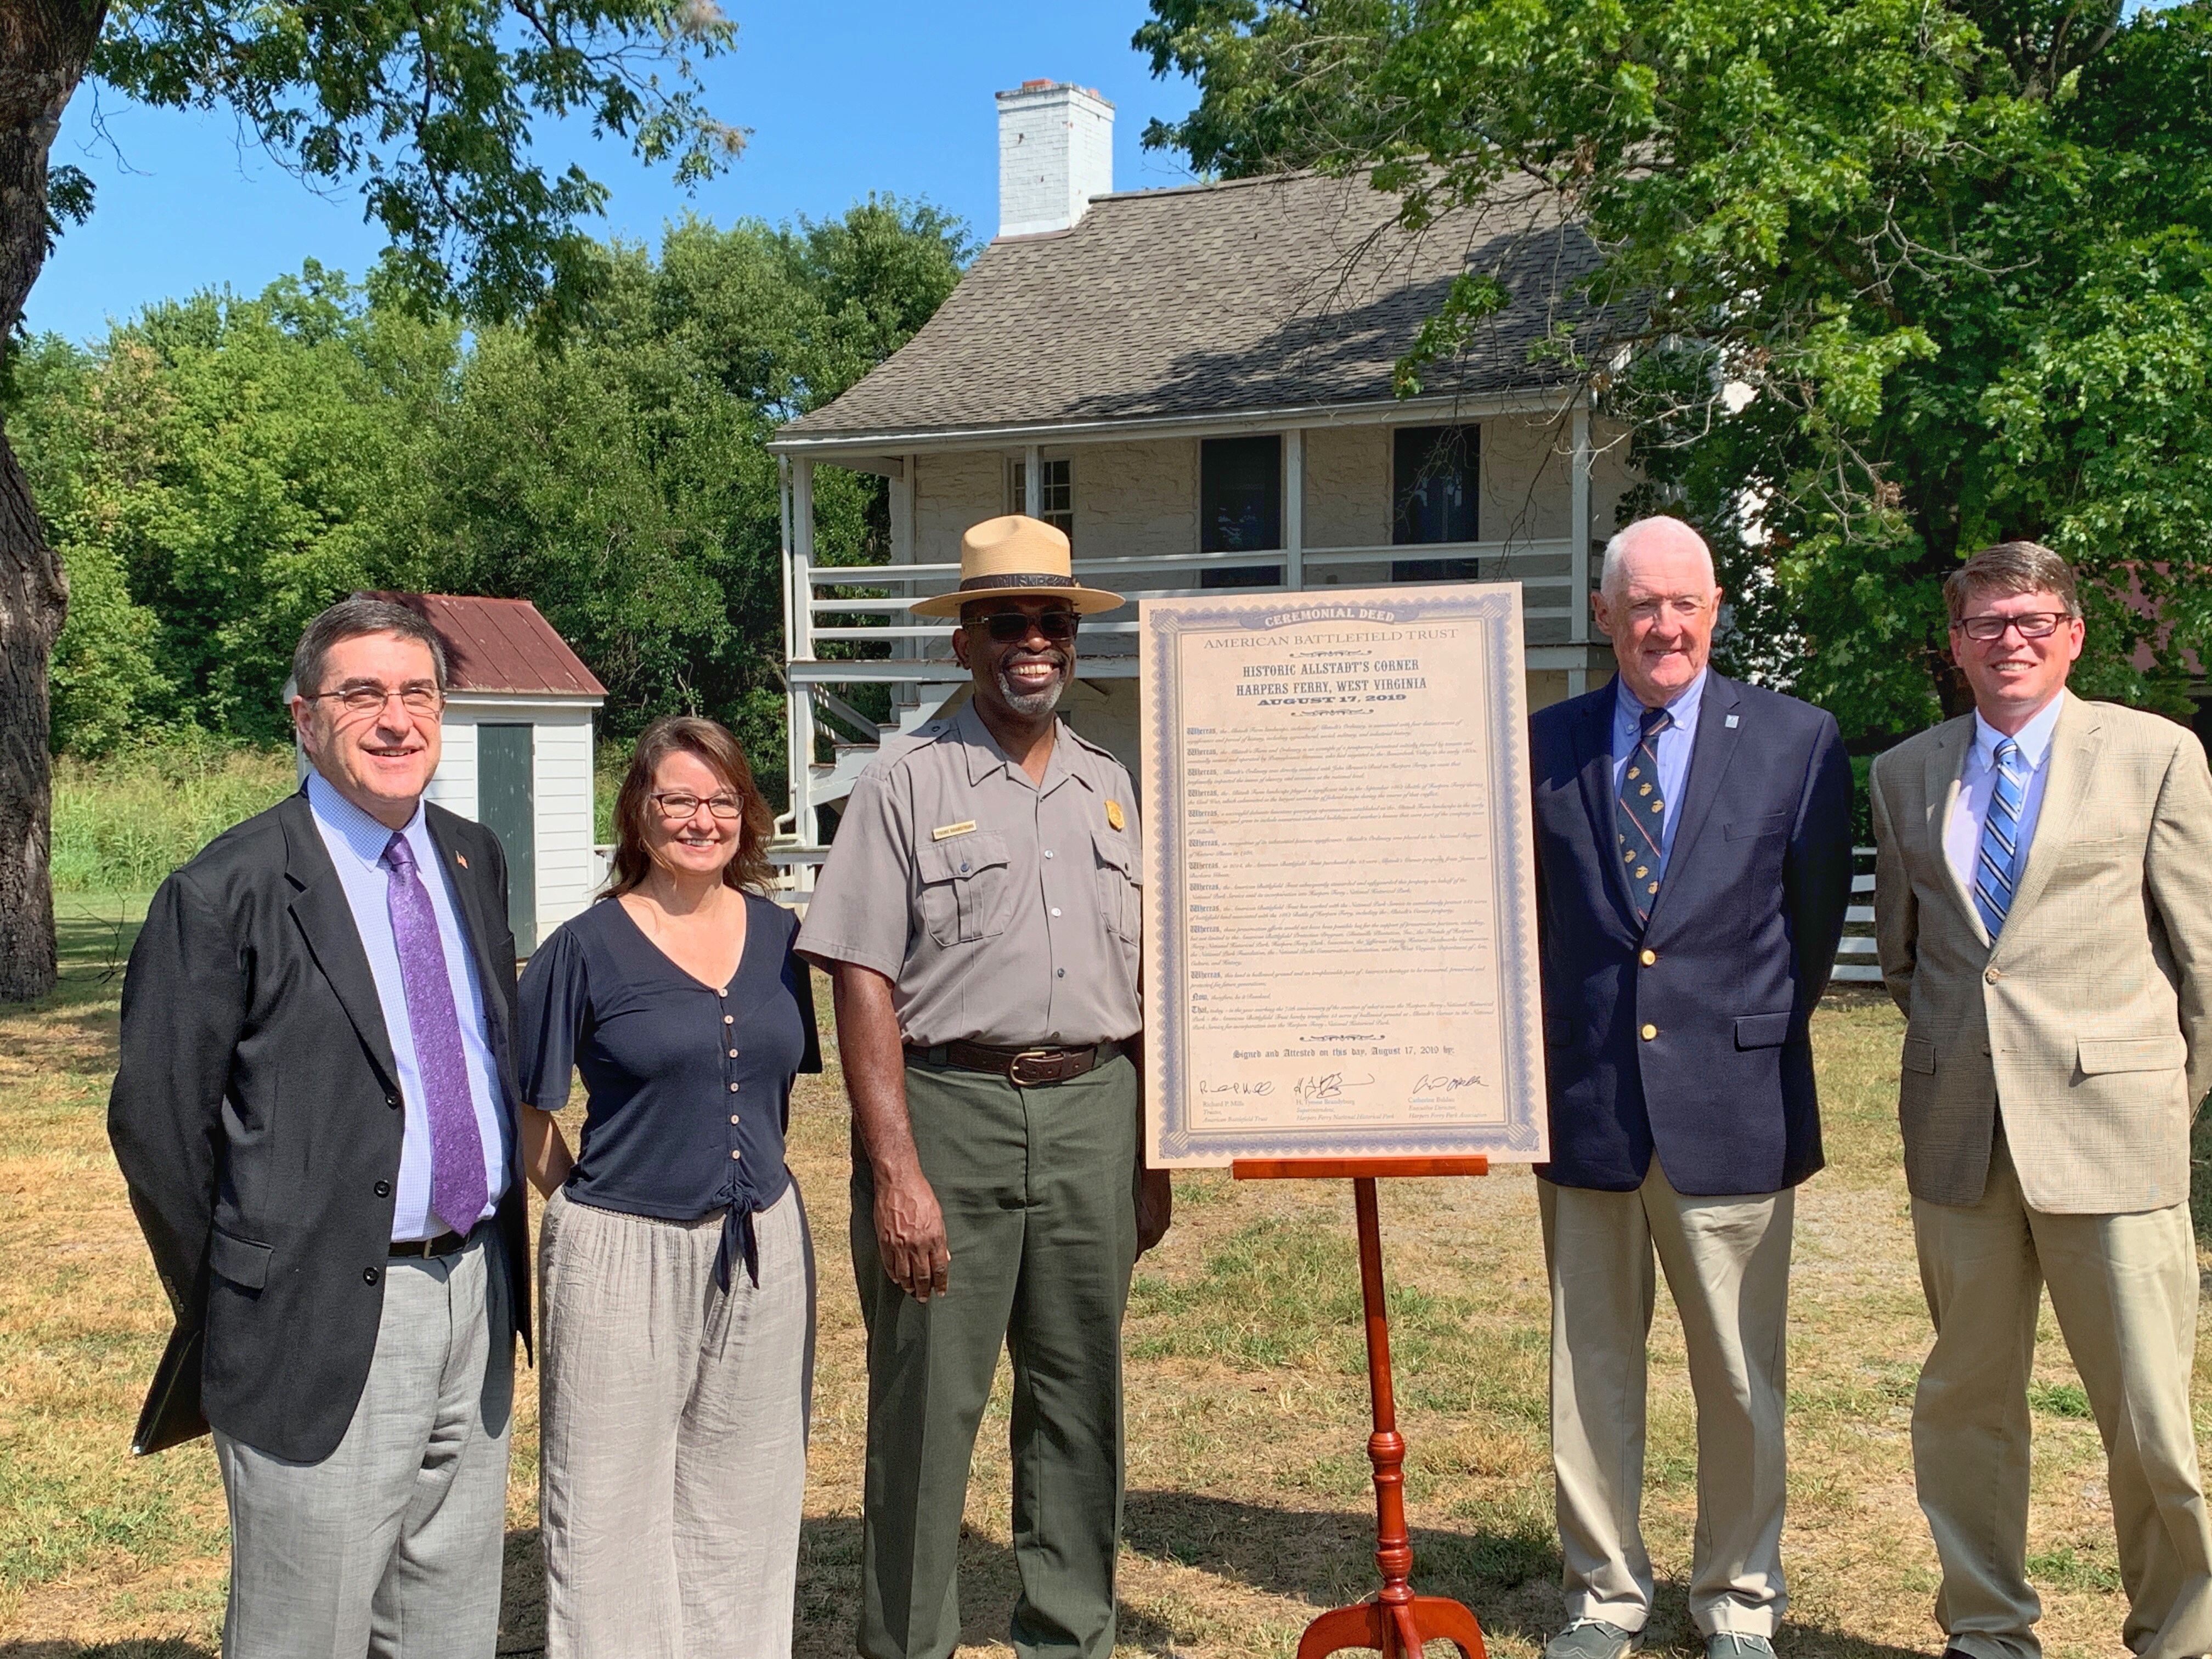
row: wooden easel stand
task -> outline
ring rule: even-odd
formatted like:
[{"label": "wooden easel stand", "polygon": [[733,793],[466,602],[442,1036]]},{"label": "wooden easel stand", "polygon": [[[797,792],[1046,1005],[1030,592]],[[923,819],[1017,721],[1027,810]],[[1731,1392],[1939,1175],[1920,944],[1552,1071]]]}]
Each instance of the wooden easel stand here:
[{"label": "wooden easel stand", "polygon": [[1425,1640],[1450,1640],[1466,1659],[1486,1659],[1484,1640],[1474,1613],[1456,1601],[1415,1595],[1409,1583],[1413,1555],[1403,1503],[1405,1441],[1396,1426],[1376,1186],[1377,1177],[1483,1176],[1489,1172],[1486,1157],[1457,1158],[1257,1159],[1233,1163],[1234,1179],[1350,1178],[1353,1182],[1373,1424],[1367,1450],[1373,1467],[1377,1520],[1376,1561],[1383,1583],[1376,1598],[1324,1613],[1311,1621],[1300,1640],[1297,1659],[1321,1659],[1345,1649],[1372,1649],[1387,1659],[1421,1659]]}]

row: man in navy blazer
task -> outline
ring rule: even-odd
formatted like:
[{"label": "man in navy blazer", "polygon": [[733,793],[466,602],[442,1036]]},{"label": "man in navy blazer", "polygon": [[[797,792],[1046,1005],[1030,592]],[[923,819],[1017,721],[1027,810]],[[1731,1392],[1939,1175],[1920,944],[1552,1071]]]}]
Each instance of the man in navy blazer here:
[{"label": "man in navy blazer", "polygon": [[1655,1304],[1655,1253],[1684,1325],[1698,1422],[1698,1515],[1688,1603],[1711,1659],[1765,1659],[1787,1603],[1781,1566],[1786,1293],[1795,1186],[1822,1165],[1808,1022],[1832,968],[1850,889],[1850,773],[1834,719],[1802,701],[1727,679],[1707,665],[1721,597],[1706,544],[1679,520],[1652,517],[1628,526],[1608,544],[1593,615],[1613,643],[1620,674],[1602,689],[1539,711],[1530,723],[1552,1162],[1536,1170],[1552,1297],[1553,1434],[1568,1624],[1547,1646],[1547,1659],[1621,1659],[1638,1644],[1653,1602],[1652,1569],[1639,1532],[1647,1338]]}]

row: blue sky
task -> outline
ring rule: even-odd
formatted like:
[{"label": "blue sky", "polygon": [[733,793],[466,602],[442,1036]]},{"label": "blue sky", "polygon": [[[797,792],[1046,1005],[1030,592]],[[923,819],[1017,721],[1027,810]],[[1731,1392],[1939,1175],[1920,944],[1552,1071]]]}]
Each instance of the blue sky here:
[{"label": "blue sky", "polygon": [[[803,5],[787,0],[723,0],[740,29],[735,52],[702,67],[708,101],[717,117],[753,130],[747,151],[729,172],[689,198],[615,145],[592,143],[586,131],[549,128],[538,135],[548,158],[575,157],[613,193],[596,234],[655,240],[665,222],[689,209],[714,221],[830,216],[873,191],[924,197],[965,218],[980,238],[996,229],[996,129],[992,93],[1042,76],[1094,86],[1116,106],[1115,180],[1117,190],[1188,182],[1176,156],[1142,152],[1137,140],[1151,117],[1179,118],[1196,100],[1190,82],[1154,80],[1128,39],[1147,15],[1143,0],[837,0]],[[245,140],[230,118],[146,111],[88,83],[70,104],[52,159],[85,168],[99,190],[94,218],[64,234],[26,307],[29,329],[87,341],[153,300],[224,285],[250,295],[311,256],[359,276],[383,244],[350,191],[318,198]]]}]

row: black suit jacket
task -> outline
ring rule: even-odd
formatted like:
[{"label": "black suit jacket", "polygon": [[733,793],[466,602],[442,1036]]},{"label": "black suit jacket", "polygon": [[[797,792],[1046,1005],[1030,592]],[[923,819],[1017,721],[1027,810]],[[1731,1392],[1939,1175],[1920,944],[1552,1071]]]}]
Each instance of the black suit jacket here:
[{"label": "black suit jacket", "polygon": [[[122,994],[121,1059],[109,1106],[110,1138],[177,1323],[140,1427],[137,1446],[149,1451],[216,1426],[241,1442],[290,1461],[319,1462],[343,1437],[368,1376],[380,1316],[404,1121],[396,1068],[370,967],[345,895],[303,791],[220,836],[161,885],[130,957]],[[432,805],[427,825],[446,865],[481,981],[490,1039],[510,1102],[514,1101],[515,963],[501,849],[492,832]],[[530,1332],[525,1198],[517,1135],[512,1175],[498,1213],[520,1334]]]},{"label": "black suit jacket", "polygon": [[1655,1151],[1671,1184],[1684,1194],[1765,1194],[1796,1184],[1821,1167],[1822,1156],[1808,1022],[1832,973],[1850,890],[1850,770],[1833,717],[1802,701],[1708,674],[1672,848],[1648,926],[1638,926],[1615,843],[1612,748],[1616,684],[1539,711],[1531,720],[1537,873],[1553,1162],[1538,1172],[1562,1185],[1624,1192],[1642,1184]]}]

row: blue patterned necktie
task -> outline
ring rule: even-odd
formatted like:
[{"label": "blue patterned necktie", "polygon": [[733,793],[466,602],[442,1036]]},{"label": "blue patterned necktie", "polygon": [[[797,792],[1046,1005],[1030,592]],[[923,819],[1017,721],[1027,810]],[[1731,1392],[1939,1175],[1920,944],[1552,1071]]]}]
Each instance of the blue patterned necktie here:
[{"label": "blue patterned necktie", "polygon": [[2001,738],[1995,746],[1993,790],[1978,851],[1973,892],[1977,908],[1993,942],[2002,929],[2013,897],[2021,860],[2019,824],[2029,775],[2018,744],[2009,738]]},{"label": "blue patterned necktie", "polygon": [[380,860],[389,871],[387,902],[401,971],[403,990],[424,1097],[431,1146],[431,1210],[451,1230],[465,1235],[474,1227],[487,1201],[489,1189],[483,1141],[471,1098],[454,994],[434,909],[417,872],[417,860],[404,833],[394,833]]},{"label": "blue patterned necktie", "polygon": [[1659,887],[1665,804],[1660,789],[1656,744],[1657,735],[1672,723],[1672,715],[1665,708],[1643,709],[1640,718],[1638,745],[1629,757],[1616,801],[1617,849],[1622,857],[1629,890],[1639,923],[1647,922]]}]

